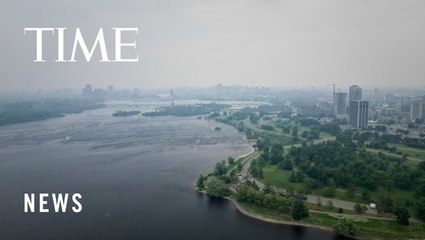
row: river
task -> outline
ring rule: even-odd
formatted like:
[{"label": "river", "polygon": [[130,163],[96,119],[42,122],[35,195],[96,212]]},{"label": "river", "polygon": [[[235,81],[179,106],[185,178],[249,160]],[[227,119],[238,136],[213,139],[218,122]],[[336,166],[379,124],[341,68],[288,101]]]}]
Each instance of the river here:
[{"label": "river", "polygon": [[[112,117],[113,108],[104,108],[66,116],[66,117],[0,127],[0,239],[52,239],[56,240],[79,239],[139,239],[153,240],[172,239],[263,239],[267,240],[282,239],[331,239],[336,238],[333,233],[316,229],[295,226],[272,224],[253,219],[242,214],[228,201],[221,199],[212,199],[193,190],[193,183],[198,176],[210,172],[217,161],[232,156],[237,156],[248,151],[250,146],[244,135],[233,128],[216,122],[198,119],[194,117],[158,117],[152,118],[139,116],[123,117]],[[77,214],[70,211],[66,213],[23,213],[23,193],[82,193],[83,212]],[[215,126],[222,127],[221,131],[214,131]]]}]

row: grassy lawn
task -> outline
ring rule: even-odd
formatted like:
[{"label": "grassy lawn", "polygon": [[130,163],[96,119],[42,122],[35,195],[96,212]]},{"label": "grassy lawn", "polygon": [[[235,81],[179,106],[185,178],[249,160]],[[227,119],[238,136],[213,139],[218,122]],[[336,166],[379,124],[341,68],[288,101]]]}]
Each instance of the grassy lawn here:
[{"label": "grassy lawn", "polygon": [[329,138],[333,136],[327,132],[323,131],[320,132],[320,137],[323,138]]},{"label": "grassy lawn", "polygon": [[283,221],[288,221],[300,223],[304,223],[333,228],[333,227],[338,219],[343,218],[350,219],[355,225],[358,231],[358,236],[362,238],[371,239],[424,239],[425,233],[425,225],[421,224],[413,223],[409,226],[404,226],[400,225],[393,220],[387,220],[369,219],[363,216],[346,214],[326,213],[310,213],[310,216],[299,221],[292,220],[291,216],[288,214],[282,213],[276,210],[260,208],[252,204],[240,203],[240,206],[247,211],[266,218]]},{"label": "grassy lawn", "polygon": [[298,133],[299,137],[304,131],[310,131],[310,128],[306,126],[304,126],[300,124],[293,124],[293,126],[297,126],[298,128]]},{"label": "grassy lawn", "polygon": [[[355,192],[354,197],[349,196],[344,189],[337,189],[337,190],[334,197],[331,198],[333,198],[342,200],[346,201],[357,202],[368,204],[368,202],[363,201],[361,197],[361,192],[362,192],[361,188],[357,188]],[[320,188],[313,191],[312,194],[317,195],[324,197],[326,197],[325,194],[325,188]],[[325,204],[327,203],[322,203]]]},{"label": "grassy lawn", "polygon": [[424,239],[425,233],[425,225],[421,224],[413,223],[409,226],[405,226],[398,224],[394,221],[386,221],[374,219],[369,219],[369,221],[365,223],[355,223],[360,233],[360,236],[370,237],[376,239]]},{"label": "grassy lawn", "polygon": [[263,174],[264,178],[261,181],[266,184],[270,184],[270,185],[287,189],[291,188],[297,191],[299,191],[303,189],[303,183],[294,183],[289,181],[289,176],[290,178],[291,171],[281,169],[276,166],[266,166],[263,170]]}]

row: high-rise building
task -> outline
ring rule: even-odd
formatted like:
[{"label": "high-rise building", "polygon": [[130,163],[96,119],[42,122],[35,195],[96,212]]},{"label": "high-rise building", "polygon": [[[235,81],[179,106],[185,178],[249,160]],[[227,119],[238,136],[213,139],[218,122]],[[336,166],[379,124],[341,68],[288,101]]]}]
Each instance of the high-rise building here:
[{"label": "high-rise building", "polygon": [[85,88],[82,89],[82,93],[83,97],[91,97],[93,92],[92,91],[92,86],[89,84],[88,83],[85,87]]},{"label": "high-rise building", "polygon": [[368,107],[369,103],[368,101],[356,100],[352,100],[354,101],[350,101],[350,124],[352,128],[363,129],[361,128],[366,128],[368,123]]},{"label": "high-rise building", "polygon": [[336,115],[341,115],[346,114],[346,103],[347,93],[339,92],[338,92],[334,94],[335,105],[334,103],[335,111]]},{"label": "high-rise building", "polygon": [[352,85],[349,90],[349,101],[357,100],[361,100],[362,98],[362,88],[361,88],[357,85]]},{"label": "high-rise building", "polygon": [[415,121],[417,119],[425,119],[425,96],[421,96],[421,97],[414,98],[411,102],[410,113],[410,119],[411,121]]},{"label": "high-rise building", "polygon": [[357,85],[352,85],[349,89],[349,109],[348,111],[351,116],[351,101],[355,101],[363,99],[362,98],[362,88],[361,88]]}]

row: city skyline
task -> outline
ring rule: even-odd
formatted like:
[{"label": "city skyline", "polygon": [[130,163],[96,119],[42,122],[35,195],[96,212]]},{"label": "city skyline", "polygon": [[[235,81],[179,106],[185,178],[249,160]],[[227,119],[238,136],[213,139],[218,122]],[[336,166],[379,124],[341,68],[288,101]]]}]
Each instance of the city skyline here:
[{"label": "city skyline", "polygon": [[[279,2],[237,1],[233,2],[219,1],[201,3],[193,1],[178,3],[170,1],[163,4],[152,2],[127,2],[100,4],[93,2],[77,1],[72,4],[56,2],[43,6],[32,2],[22,5],[15,1],[6,1],[0,11],[0,24],[4,33],[0,41],[4,55],[0,63],[2,67],[1,90],[58,88],[62,87],[77,88],[89,81],[96,85],[107,85],[158,88],[184,86],[209,86],[218,84],[281,87],[320,87],[332,83],[342,86],[349,86],[355,83],[364,87],[399,86],[424,86],[425,75],[421,63],[425,61],[425,34],[422,30],[425,22],[425,2],[412,0],[408,1],[361,1],[326,1],[326,5],[316,1],[297,2],[293,1]],[[25,27],[54,27],[67,26],[65,37],[65,56],[69,56],[75,30],[79,26],[88,46],[92,44],[99,28],[110,29],[115,26],[138,27],[137,50],[141,60],[137,63],[101,63],[97,62],[53,63],[57,49],[55,36],[45,35],[44,40],[45,58],[51,60],[44,63],[34,63],[35,51],[34,36],[23,33]],[[106,43],[113,43],[113,32],[105,30]],[[100,54],[96,49],[92,61],[99,61]],[[39,11],[49,11],[49,16],[39,16]],[[67,14],[55,14],[65,9]],[[77,52],[77,57],[81,60],[81,52]]]}]

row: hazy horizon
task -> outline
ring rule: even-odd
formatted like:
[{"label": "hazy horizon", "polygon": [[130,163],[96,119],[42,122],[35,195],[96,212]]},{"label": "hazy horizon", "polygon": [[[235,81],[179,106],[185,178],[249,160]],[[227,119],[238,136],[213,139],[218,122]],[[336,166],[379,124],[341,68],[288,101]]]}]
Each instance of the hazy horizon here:
[{"label": "hazy horizon", "polygon": [[[390,0],[354,1],[212,1],[208,2],[188,1],[147,1],[137,2],[87,1],[45,2],[7,1],[2,2],[0,13],[2,36],[0,40],[3,56],[0,61],[1,91],[21,89],[26,90],[69,88],[81,88],[88,83],[100,88],[113,85],[119,88],[133,87],[144,88],[174,88],[179,86],[206,87],[219,84],[228,85],[259,86],[283,88],[327,88],[327,84],[335,83],[337,87],[346,90],[347,86],[357,84],[365,88],[382,87],[424,87],[425,73],[423,66],[425,59],[425,2],[417,0],[396,1]],[[99,27],[104,29],[109,52],[113,56],[113,44],[112,27],[138,27],[137,49],[140,59],[139,63],[98,63],[99,53],[97,49],[90,63],[86,63],[80,51],[79,63],[55,63],[56,49],[56,36],[44,34],[44,52],[46,63],[34,63],[35,53],[35,35],[23,33],[25,27],[67,27],[65,39],[65,57],[69,58],[76,27],[80,28],[90,48]]]}]

